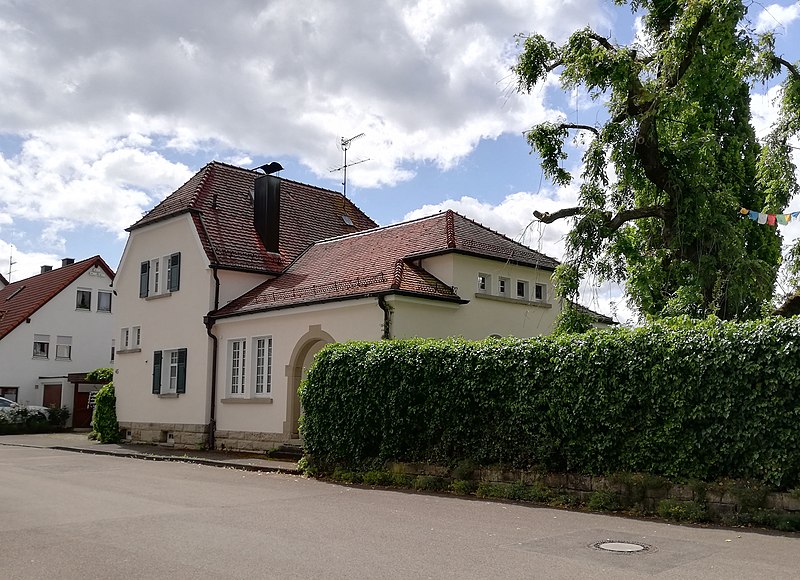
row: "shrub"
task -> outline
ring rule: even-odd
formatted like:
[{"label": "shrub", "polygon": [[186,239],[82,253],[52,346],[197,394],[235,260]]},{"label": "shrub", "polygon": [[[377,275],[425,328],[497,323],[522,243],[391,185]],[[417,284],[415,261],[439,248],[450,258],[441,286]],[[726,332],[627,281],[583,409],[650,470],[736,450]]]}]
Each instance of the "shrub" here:
[{"label": "shrub", "polygon": [[463,480],[459,479],[451,482],[449,488],[451,492],[457,495],[469,495],[475,492],[477,488],[477,483],[473,481],[469,480]]},{"label": "shrub", "polygon": [[673,499],[664,499],[659,502],[657,509],[657,513],[662,518],[680,522],[700,522],[707,520],[707,514],[704,506],[694,501],[681,501]]},{"label": "shrub", "polygon": [[364,484],[374,486],[386,486],[391,484],[392,480],[391,474],[387,472],[378,470],[372,470],[363,474],[362,480]]},{"label": "shrub", "polygon": [[47,420],[48,424],[49,424],[55,427],[62,428],[64,427],[71,414],[69,410],[65,405],[60,408],[54,408],[50,409]]},{"label": "shrub", "polygon": [[472,342],[459,339],[357,342],[330,345],[318,354],[302,390],[304,444],[320,469],[339,465],[355,470],[389,462],[416,462],[443,465],[504,465],[522,469],[535,465],[546,471],[599,475],[605,473],[646,473],[674,480],[750,479],[782,490],[800,485],[800,423],[794,419],[800,411],[800,319],[771,319],[759,322],[733,323],[710,319],[704,321],[672,320],[634,329],[595,330],[584,334]]},{"label": "shrub", "polygon": [[604,490],[597,490],[592,493],[587,501],[587,506],[590,510],[597,511],[616,511],[620,509],[621,505],[619,495],[610,491]]},{"label": "shrub", "polygon": [[102,387],[98,392],[95,399],[95,406],[92,419],[93,435],[102,443],[116,443],[120,441],[120,432],[116,414],[116,400],[113,382],[111,382]]},{"label": "shrub", "polygon": [[447,485],[444,479],[436,476],[418,475],[413,482],[413,488],[418,490],[439,491],[446,489]]}]

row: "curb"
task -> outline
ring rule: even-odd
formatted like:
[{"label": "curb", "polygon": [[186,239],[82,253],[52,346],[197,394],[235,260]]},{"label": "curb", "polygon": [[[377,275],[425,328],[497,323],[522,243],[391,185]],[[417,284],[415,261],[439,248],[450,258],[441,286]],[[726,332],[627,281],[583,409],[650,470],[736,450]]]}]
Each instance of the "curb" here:
[{"label": "curb", "polygon": [[177,456],[155,455],[123,451],[119,452],[88,448],[81,448],[65,446],[45,446],[9,443],[0,443],[0,445],[31,448],[48,449],[78,453],[111,456],[144,460],[171,462],[183,462],[215,467],[229,468],[239,470],[253,472],[278,473],[290,475],[303,475],[302,471],[296,468],[276,467],[247,464],[186,456]]}]

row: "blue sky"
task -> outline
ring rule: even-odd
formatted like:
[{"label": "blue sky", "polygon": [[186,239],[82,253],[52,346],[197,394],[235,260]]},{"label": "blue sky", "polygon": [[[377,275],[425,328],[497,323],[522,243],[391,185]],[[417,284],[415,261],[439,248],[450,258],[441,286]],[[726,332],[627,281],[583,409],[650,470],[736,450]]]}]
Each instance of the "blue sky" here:
[{"label": "blue sky", "polygon": [[[38,273],[41,265],[57,265],[64,256],[80,259],[99,253],[115,269],[125,244],[125,228],[212,159],[252,168],[275,159],[284,165],[283,177],[340,190],[341,174],[329,171],[343,163],[339,139],[365,133],[349,149],[348,160],[370,159],[348,170],[348,196],[379,223],[388,224],[451,208],[560,260],[567,223],[532,224],[534,210],[552,211],[575,201],[575,192],[545,182],[521,133],[533,123],[558,118],[593,124],[600,113],[587,102],[560,93],[555,76],[531,95],[518,95],[509,69],[515,57],[514,34],[537,31],[557,41],[586,25],[622,44],[631,41],[637,30],[635,15],[607,0],[451,0],[353,0],[346,2],[272,0],[140,0],[124,3],[101,0],[19,2],[0,0],[0,273],[15,280]],[[800,58],[797,36],[800,2],[752,3],[748,17],[754,29],[776,31],[779,51],[791,62]],[[632,319],[618,288],[588,282],[582,291],[584,304],[624,321]],[[757,87],[753,105],[758,131],[765,132],[773,119],[776,86]],[[788,238],[800,236],[800,226],[785,229]],[[578,165],[578,154],[567,163]]]}]

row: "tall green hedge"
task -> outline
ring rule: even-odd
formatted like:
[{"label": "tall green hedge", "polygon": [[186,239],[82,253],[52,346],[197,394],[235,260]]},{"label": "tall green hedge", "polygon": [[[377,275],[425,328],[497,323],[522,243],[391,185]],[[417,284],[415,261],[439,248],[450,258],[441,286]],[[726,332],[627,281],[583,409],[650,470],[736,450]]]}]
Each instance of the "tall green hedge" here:
[{"label": "tall green hedge", "polygon": [[750,478],[783,488],[800,485],[800,319],[773,319],[761,322],[726,323],[713,319],[701,322],[683,321],[655,324],[645,327],[531,339],[385,341],[374,343],[355,342],[332,345],[320,352],[301,390],[304,413],[302,431],[309,460],[320,469],[369,467],[389,461],[419,461],[453,465],[467,458],[481,465],[500,464],[588,474],[644,472],[676,478],[712,480],[722,477]]}]

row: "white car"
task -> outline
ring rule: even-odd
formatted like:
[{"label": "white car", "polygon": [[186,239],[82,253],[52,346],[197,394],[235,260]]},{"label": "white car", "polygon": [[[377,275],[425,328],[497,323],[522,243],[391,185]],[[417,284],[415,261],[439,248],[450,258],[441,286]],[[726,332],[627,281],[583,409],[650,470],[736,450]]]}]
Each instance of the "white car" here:
[{"label": "white car", "polygon": [[9,413],[11,409],[22,407],[27,408],[31,414],[41,414],[45,419],[49,417],[49,409],[46,407],[34,405],[22,405],[0,396],[0,413]]}]

